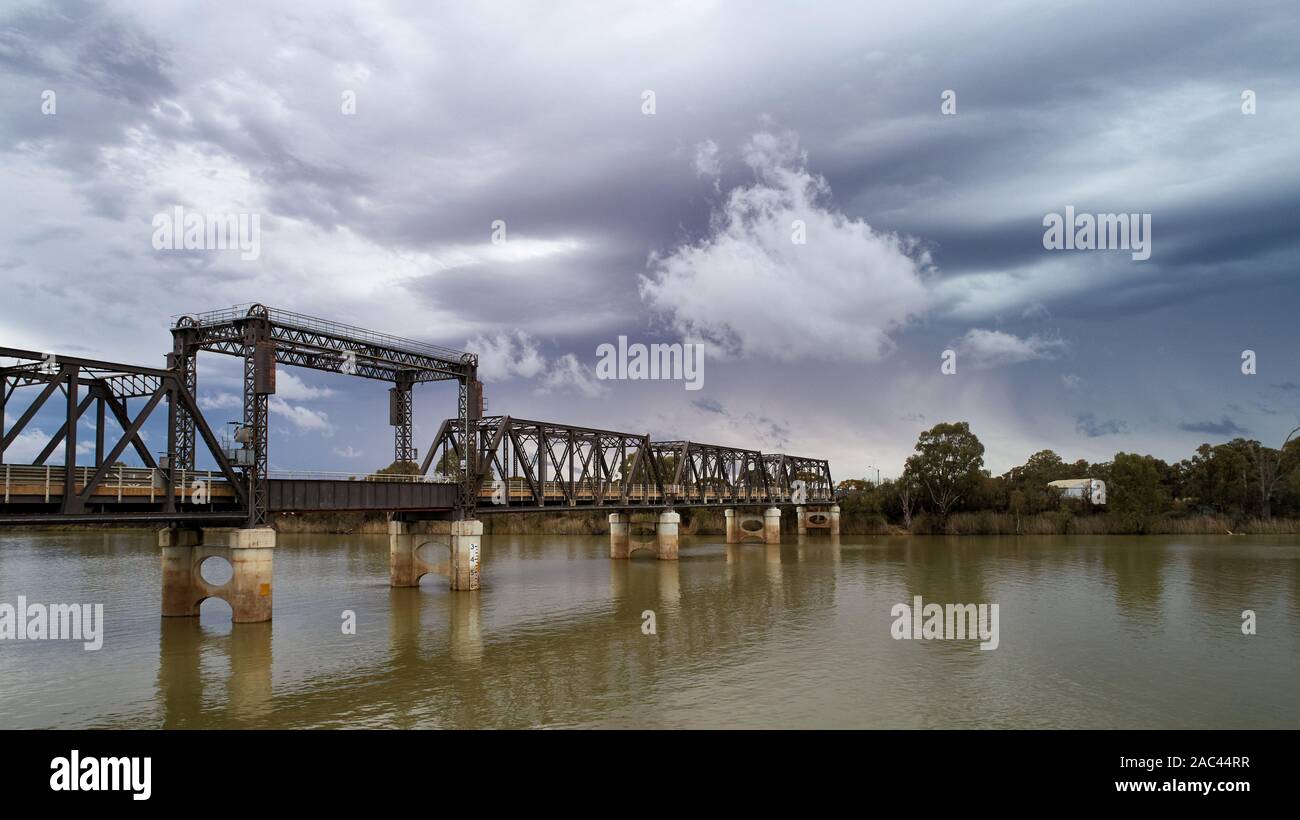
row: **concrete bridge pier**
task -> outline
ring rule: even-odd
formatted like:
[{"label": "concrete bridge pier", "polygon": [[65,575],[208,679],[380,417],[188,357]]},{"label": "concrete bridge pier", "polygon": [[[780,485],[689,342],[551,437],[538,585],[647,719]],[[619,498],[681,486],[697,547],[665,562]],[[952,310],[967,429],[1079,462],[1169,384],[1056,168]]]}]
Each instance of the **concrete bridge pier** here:
[{"label": "concrete bridge pier", "polygon": [[[213,596],[230,604],[233,623],[250,623],[270,621],[272,617],[272,588],[273,552],[276,542],[276,531],[268,527],[243,529],[219,528],[205,529],[173,527],[159,531],[162,571],[162,616],[167,617],[191,617],[199,615],[201,602]],[[222,585],[209,584],[201,575],[201,565],[211,557],[221,557],[231,564],[232,578]]]},{"label": "concrete bridge pier", "polygon": [[833,504],[825,509],[820,508],[809,510],[803,506],[796,507],[798,519],[798,535],[806,535],[809,530],[816,529],[826,530],[830,535],[840,535],[840,509],[838,505]]},{"label": "concrete bridge pier", "polygon": [[651,522],[639,520],[638,525],[643,528],[652,523],[655,536],[654,542],[641,540],[633,544],[631,537],[632,525],[631,516],[625,512],[609,514],[608,519],[610,531],[610,559],[627,559],[635,549],[653,549],[659,560],[678,560],[680,515],[672,510],[664,510]]},{"label": "concrete bridge pier", "polygon": [[434,540],[433,536],[446,534],[446,522],[389,520],[390,548],[390,586],[397,588],[418,586],[420,578],[429,573],[444,574],[446,567],[425,561],[419,554],[420,547]]},{"label": "concrete bridge pier", "polygon": [[450,589],[455,590],[476,590],[480,588],[480,564],[481,544],[483,528],[481,520],[474,519],[452,521],[450,547],[451,553],[450,578]]},{"label": "concrete bridge pier", "polygon": [[[451,590],[474,590],[480,588],[480,566],[482,531],[482,522],[476,518],[448,522],[444,520],[416,521],[389,520],[390,548],[390,587],[417,587],[421,578],[427,574],[439,574],[448,576]],[[419,551],[430,542],[449,549],[449,560],[446,564],[429,561]]]},{"label": "concrete bridge pier", "polygon": [[629,557],[629,516],[625,513],[609,513],[608,519],[610,534],[610,559],[624,559]]},{"label": "concrete bridge pier", "polygon": [[661,560],[678,560],[680,514],[670,509],[659,514],[656,531],[657,542],[656,557]]},{"label": "concrete bridge pier", "polygon": [[780,508],[772,507],[764,511],[761,517],[753,513],[746,513],[730,508],[724,510],[726,525],[726,544],[742,544],[747,538],[755,539],[764,543],[780,543]]},{"label": "concrete bridge pier", "polygon": [[779,544],[781,539],[780,536],[780,528],[781,510],[777,507],[773,506],[768,508],[764,512],[764,531],[765,543],[770,544]]}]

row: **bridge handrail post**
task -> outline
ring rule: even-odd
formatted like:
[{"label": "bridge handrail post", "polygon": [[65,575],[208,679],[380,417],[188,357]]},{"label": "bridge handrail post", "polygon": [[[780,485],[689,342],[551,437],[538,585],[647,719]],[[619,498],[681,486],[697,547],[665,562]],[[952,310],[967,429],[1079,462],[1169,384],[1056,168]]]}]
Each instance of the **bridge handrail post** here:
[{"label": "bridge handrail post", "polygon": [[[49,503],[50,493],[50,466],[47,464],[45,468],[45,503]],[[67,488],[64,488],[66,494]]]},{"label": "bridge handrail post", "polygon": [[10,494],[10,476],[11,466],[6,464],[5,467],[5,484],[4,503],[8,505]]},{"label": "bridge handrail post", "polygon": [[117,497],[117,502],[121,504],[122,498],[123,476],[123,469],[121,465],[118,466]]}]

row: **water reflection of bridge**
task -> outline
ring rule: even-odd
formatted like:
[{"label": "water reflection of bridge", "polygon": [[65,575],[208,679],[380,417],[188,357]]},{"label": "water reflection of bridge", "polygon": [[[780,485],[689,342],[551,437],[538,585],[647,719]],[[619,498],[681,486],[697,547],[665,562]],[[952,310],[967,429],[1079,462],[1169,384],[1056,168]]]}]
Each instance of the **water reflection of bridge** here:
[{"label": "water reflection of bridge", "polygon": [[[605,564],[606,581],[576,602],[540,611],[524,596],[495,596],[488,607],[480,596],[442,595],[428,589],[391,589],[386,652],[349,653],[345,670],[315,673],[290,682],[274,669],[271,628],[235,629],[224,635],[204,635],[195,620],[165,620],[160,644],[159,697],[164,727],[212,725],[214,717],[202,704],[222,703],[211,687],[224,687],[229,713],[218,725],[251,726],[271,724],[288,727],[361,725],[436,726],[532,726],[608,720],[611,708],[627,706],[619,693],[672,686],[672,667],[706,652],[717,666],[741,665],[759,652],[766,638],[791,623],[828,618],[835,603],[835,573],[808,573],[795,585],[784,580],[792,565],[838,564],[838,539],[809,538],[785,545],[730,545],[700,553],[689,548],[683,562],[637,560]],[[222,646],[230,668],[226,681],[215,680],[201,658],[215,646]],[[531,538],[503,539],[494,555],[526,560]],[[696,582],[692,564],[725,564],[726,571]],[[642,612],[656,612],[657,635],[642,634]],[[511,584],[536,584],[535,572],[511,580]],[[372,641],[371,635],[349,639]]]}]

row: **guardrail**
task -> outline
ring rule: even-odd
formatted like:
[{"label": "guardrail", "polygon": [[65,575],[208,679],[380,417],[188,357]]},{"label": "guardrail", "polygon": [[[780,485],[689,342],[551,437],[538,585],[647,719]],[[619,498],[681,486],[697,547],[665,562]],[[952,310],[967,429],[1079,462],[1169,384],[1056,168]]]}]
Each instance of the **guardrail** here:
[{"label": "guardrail", "polygon": [[437,483],[456,484],[458,479],[441,474],[422,475],[375,473],[366,474],[359,473],[317,471],[295,471],[273,470],[268,473],[270,479],[305,480],[320,480],[419,483]]},{"label": "guardrail", "polygon": [[[65,470],[62,465],[28,465],[4,464],[0,467],[0,503],[10,503],[13,496],[41,495],[46,503],[64,493]],[[163,469],[124,466],[113,467],[96,490],[94,498],[115,497],[118,502],[127,497],[140,498],[147,494],[151,502],[166,495]],[[455,484],[457,479],[443,475],[364,474],[316,471],[270,471],[270,479]],[[232,489],[217,471],[179,469],[176,474],[177,484],[176,495],[183,499],[191,497],[197,492],[224,497],[234,494]],[[84,488],[94,475],[96,467],[75,467],[74,478],[78,491]]]},{"label": "guardrail", "polygon": [[[20,465],[0,464],[0,484],[3,488],[0,503],[10,504],[13,496],[40,495],[47,504],[53,498],[64,494],[65,468],[61,465]],[[124,497],[141,498],[147,495],[151,503],[166,493],[161,470],[144,467],[119,466],[112,469],[96,489],[93,498],[115,497],[119,503]],[[224,497],[235,495],[233,489],[213,471],[178,470],[176,495],[184,500],[200,492],[210,498],[214,495]],[[83,490],[94,476],[96,467],[79,467],[74,470],[74,493]]]},{"label": "guardrail", "polygon": [[[60,464],[39,466],[0,464],[0,484],[3,488],[2,503],[10,503],[12,495],[42,495],[45,502],[62,495],[65,470]],[[119,501],[128,496],[139,498],[147,494],[151,502],[166,493],[162,469],[120,466],[112,469],[96,491],[95,498],[114,497]],[[270,479],[435,484],[457,484],[457,478],[448,475],[366,474],[320,471],[269,471]],[[594,501],[598,494],[609,504],[617,504],[623,497],[623,482],[574,482],[571,488],[568,482],[547,481],[543,487],[544,498],[562,503],[572,496],[575,500]],[[666,485],[666,492],[682,503],[759,503],[790,502],[789,495],[772,495],[763,498],[757,493],[728,494],[714,489],[687,488],[681,485]],[[210,498],[232,496],[234,490],[214,470],[177,470],[177,496],[186,499],[201,491]],[[480,498],[495,501],[503,498],[506,505],[533,499],[531,486],[525,479],[513,479],[507,482],[488,480],[480,489]],[[654,484],[630,484],[627,488],[629,502],[659,502],[664,498]],[[94,476],[95,467],[77,467],[75,475],[80,490]],[[807,503],[833,501],[832,496],[806,498]]]}]

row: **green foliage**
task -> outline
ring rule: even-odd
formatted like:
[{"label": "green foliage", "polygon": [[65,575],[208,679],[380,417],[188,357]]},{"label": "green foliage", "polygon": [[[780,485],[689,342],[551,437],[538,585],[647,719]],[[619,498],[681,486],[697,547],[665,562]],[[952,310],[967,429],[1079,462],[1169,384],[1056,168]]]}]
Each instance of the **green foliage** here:
[{"label": "green foliage", "polygon": [[1166,491],[1162,483],[1166,466],[1163,462],[1150,456],[1124,453],[1117,453],[1111,464],[1108,492],[1108,501],[1112,512],[1122,517],[1132,525],[1136,531],[1148,531],[1151,520],[1163,511],[1168,498]]},{"label": "green foliage", "polygon": [[953,505],[977,492],[982,474],[984,447],[971,431],[968,422],[939,423],[921,434],[915,447],[916,453],[907,460],[906,470],[913,474],[924,491],[925,502],[944,519]]},{"label": "green foliage", "polygon": [[419,465],[413,462],[405,461],[395,461],[389,465],[376,471],[374,475],[418,475],[420,472]]}]

